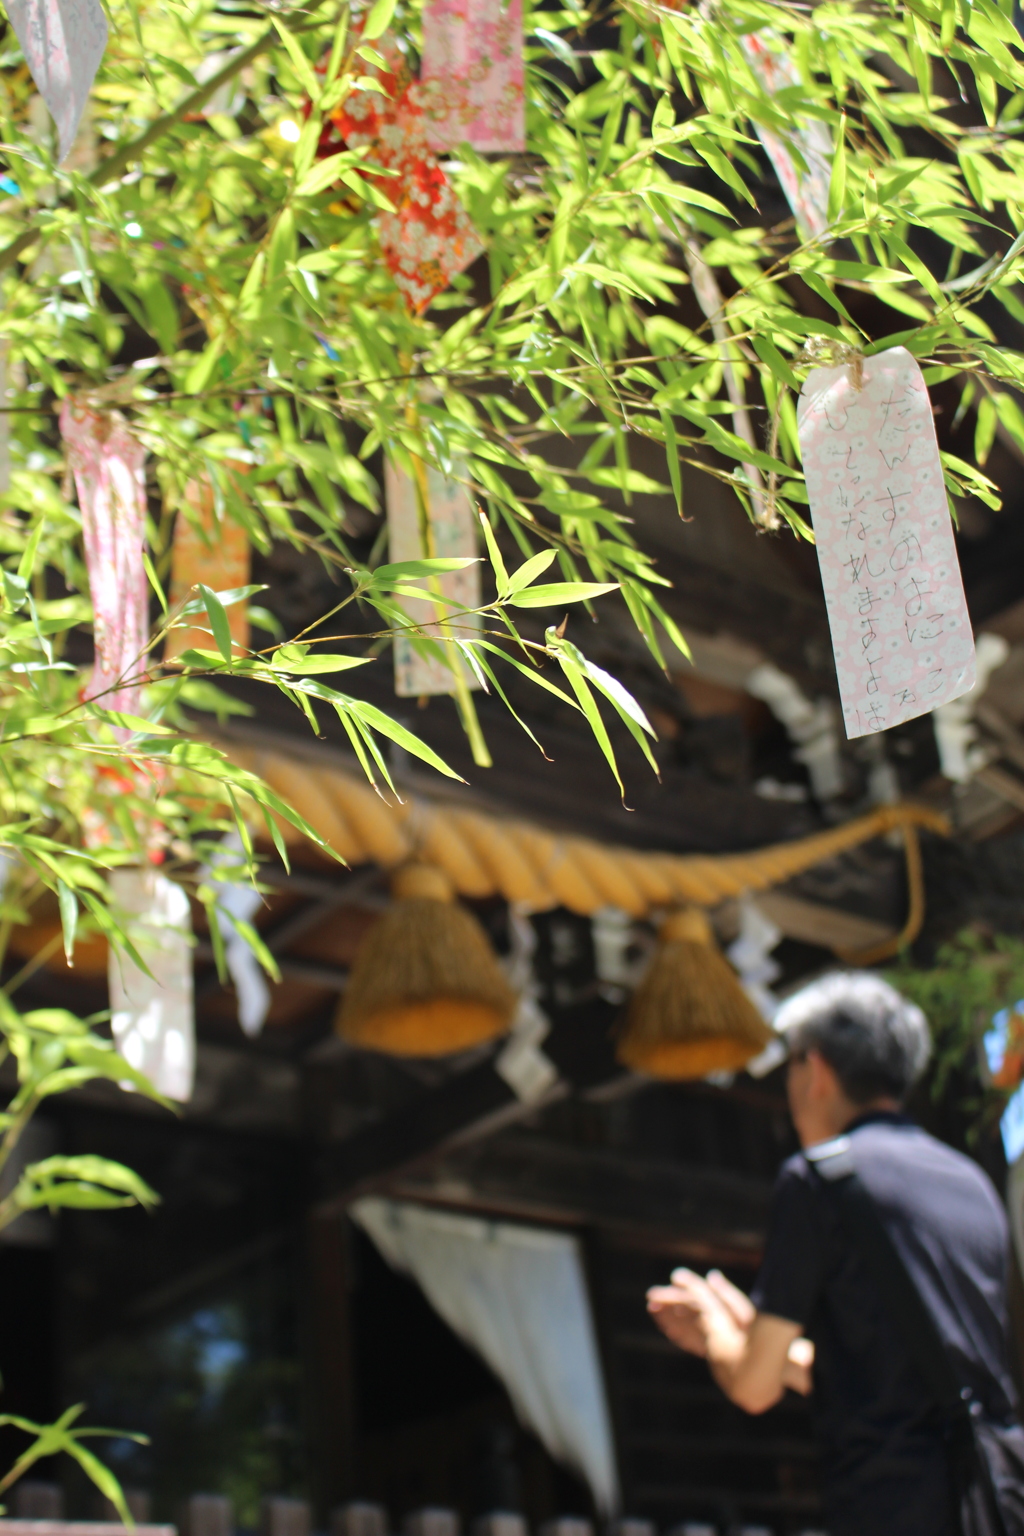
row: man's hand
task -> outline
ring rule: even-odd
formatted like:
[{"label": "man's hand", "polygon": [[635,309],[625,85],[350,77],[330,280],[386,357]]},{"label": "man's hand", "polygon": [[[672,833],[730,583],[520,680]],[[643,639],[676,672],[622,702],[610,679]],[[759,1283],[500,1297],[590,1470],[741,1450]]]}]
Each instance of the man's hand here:
[{"label": "man's hand", "polygon": [[813,1361],[813,1345],[799,1337],[799,1326],[787,1320],[757,1313],[749,1299],[717,1271],[710,1272],[706,1279],[684,1268],[673,1272],[670,1286],[652,1288],[648,1293],[648,1310],[667,1337],[683,1350],[708,1359],[714,1377],[730,1399],[750,1413],[761,1413],[778,1401],[787,1385],[806,1394],[810,1389],[810,1368]]},{"label": "man's hand", "polygon": [[716,1269],[707,1272],[706,1281],[708,1286],[730,1314],[735,1322],[744,1332],[748,1332],[757,1314],[755,1309],[748,1296],[729,1281],[721,1271]]},{"label": "man's hand", "polygon": [[666,1286],[652,1287],[647,1291],[647,1308],[657,1325],[669,1340],[682,1350],[701,1357],[706,1357],[706,1344],[699,1313],[693,1309],[683,1291],[671,1284]]},{"label": "man's hand", "polygon": [[[783,1378],[784,1386],[804,1396],[810,1395],[813,1384],[814,1344],[806,1337],[797,1337],[789,1347]],[[748,1332],[758,1313],[747,1295],[736,1287],[719,1270],[711,1270],[706,1277],[707,1285],[718,1297],[740,1327]]]},{"label": "man's hand", "polygon": [[718,1272],[713,1271],[706,1280],[688,1269],[678,1269],[672,1273],[670,1286],[652,1288],[647,1294],[648,1309],[661,1329],[671,1341],[688,1352],[707,1358],[709,1337],[714,1335],[722,1351],[728,1353],[741,1350],[755,1313],[750,1301]]}]

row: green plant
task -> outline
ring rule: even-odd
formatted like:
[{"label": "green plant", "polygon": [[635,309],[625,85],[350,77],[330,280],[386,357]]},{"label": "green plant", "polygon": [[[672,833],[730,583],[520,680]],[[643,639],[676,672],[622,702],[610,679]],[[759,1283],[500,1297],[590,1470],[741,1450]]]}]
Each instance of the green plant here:
[{"label": "green plant", "polygon": [[125,1438],[146,1444],[146,1437],[129,1432],[76,1426],[76,1421],[85,1408],[83,1403],[67,1409],[53,1424],[42,1425],[15,1415],[0,1415],[0,1425],[15,1427],[34,1437],[32,1444],[21,1454],[13,1466],[0,1480],[1,1495],[38,1461],[46,1457],[64,1453],[75,1459],[99,1491],[114,1505],[126,1526],[133,1527],[134,1523],[119,1482],[109,1468],[81,1443],[86,1438]]},{"label": "green plant", "polygon": [[[283,807],[207,744],[188,739],[188,709],[240,709],[216,684],[237,677],[279,688],[316,727],[318,710],[336,711],[370,778],[387,784],[387,739],[445,773],[440,757],[358,692],[359,676],[404,628],[403,600],[436,580],[445,562],[382,563],[385,539],[354,540],[348,510],[381,508],[380,451],[421,481],[424,465],[463,481],[480,507],[493,596],[480,607],[481,632],[453,613],[433,636],[411,626],[417,646],[441,655],[478,765],[490,760],[469,684],[532,683],[582,714],[618,774],[603,711],[616,712],[645,752],[650,726],[629,694],[585,658],[577,613],[623,603],[657,666],[685,642],[662,603],[664,580],[638,541],[627,510],[635,498],[660,496],[683,511],[683,468],[725,479],[758,522],[808,537],[793,396],[815,359],[902,343],[923,361],[928,382],[959,381],[959,414],[975,413],[977,466],[945,455],[949,493],[999,500],[981,469],[997,427],[1024,450],[1024,361],[984,316],[1020,321],[1022,47],[1006,1],[915,0],[911,6],[834,0],[805,12],[765,0],[677,8],[634,1],[609,11],[591,0],[527,12],[528,156],[507,161],[460,150],[453,183],[487,251],[486,270],[459,276],[423,315],[410,313],[380,256],[374,220],[385,192],[362,148],[316,158],[325,123],[380,64],[379,35],[389,26],[414,68],[423,15],[415,0],[377,5],[369,34],[346,2],[243,12],[218,0],[114,0],[111,41],[92,95],[92,146],[59,167],[28,106],[32,88],[9,34],[0,87],[0,135],[18,193],[0,204],[0,256],[12,463],[2,522],[0,841],[27,856],[37,881],[62,895],[62,917],[114,932],[103,873],[113,855],[82,847],[82,815],[104,766],[129,768],[139,789],[117,805],[123,859],[136,858],[154,820],[166,827],[172,874],[186,880],[228,822]],[[136,671],[149,679],[142,719],[111,715],[66,659],[73,632],[91,624],[76,508],[68,502],[55,415],[68,392],[125,413],[150,454],[150,572],[161,615]],[[341,586],[340,599],[300,634],[232,656],[224,606],[245,594],[197,592],[185,611],[202,615],[213,643],[162,669],[158,644],[171,624],[164,593],[175,517],[194,517],[186,487],[210,483],[218,517],[239,522],[260,551],[281,540],[318,558]],[[789,218],[763,221],[766,179],[754,129],[793,143],[813,120],[834,142],[825,231],[805,240]],[[770,93],[753,69],[743,40],[755,32],[787,52],[800,83]],[[694,281],[709,317],[696,328],[680,320],[676,297]],[[636,466],[634,444],[665,462],[664,484]]]},{"label": "green plant", "polygon": [[[546,690],[585,719],[615,774],[620,774],[606,720],[615,714],[647,753],[649,725],[633,699],[585,656],[579,603],[592,618],[621,603],[657,667],[686,643],[663,604],[665,583],[630,522],[634,500],[660,496],[663,517],[682,515],[692,470],[727,482],[759,525],[808,539],[794,397],[815,360],[902,343],[922,361],[927,381],[959,389],[958,417],[974,414],[976,464],[945,454],[949,496],[999,500],[983,469],[997,429],[1024,451],[1024,358],[1002,335],[1022,321],[1024,64],[1010,0],[832,0],[805,9],[767,0],[721,0],[718,4],[526,5],[529,154],[501,161],[461,149],[452,179],[487,253],[423,314],[410,314],[380,256],[373,218],[385,194],[360,151],[316,160],[324,122],[380,62],[374,43],[389,24],[414,65],[423,17],[417,0],[379,0],[362,36],[347,2],[240,7],[231,0],[110,0],[111,41],[91,99],[94,146],[60,167],[30,110],[31,85],[10,31],[0,44],[0,135],[12,194],[0,203],[0,274],[11,470],[0,499],[0,848],[12,861],[0,911],[0,953],[46,891],[57,900],[69,962],[78,931],[130,949],[106,876],[147,856],[157,828],[167,871],[212,904],[217,880],[254,872],[252,832],[261,827],[287,857],[274,816],[312,830],[262,784],[194,734],[191,712],[242,709],[219,685],[240,678],[279,689],[317,729],[317,710],[335,711],[370,779],[390,783],[382,744],[392,741],[444,774],[453,771],[409,730],[360,695],[357,681],[401,630],[450,666],[457,710],[480,767],[490,758],[469,685],[473,677],[505,698],[507,678]],[[140,717],[112,713],[68,658],[93,618],[56,416],[68,392],[126,414],[149,452],[148,557],[157,621],[134,673],[148,682]],[[254,593],[201,592],[174,614],[165,595],[175,517],[191,517],[187,486],[210,483],[218,517],[240,523],[260,552],[281,541],[320,560],[340,585],[340,599],[298,635],[268,632],[274,643],[233,656],[224,606]],[[350,510],[380,512],[382,452],[420,480],[424,465],[464,482],[480,509],[492,597],[481,605],[479,632],[457,613],[433,636],[411,627],[400,607],[413,582],[435,583],[446,562],[385,563],[383,532],[361,541],[350,532]],[[805,240],[788,217],[762,216],[773,196],[755,129],[792,140],[813,119],[833,138],[826,229]],[[940,964],[951,1054],[991,1000],[981,956]],[[34,1176],[15,1200],[138,1200],[139,1191],[81,1167]],[[80,1034],[24,1021],[21,1050],[66,1076],[91,1070]],[[772,35],[792,60],[800,84],[770,94],[751,67],[743,38]],[[165,669],[157,655],[168,626],[200,615],[213,642]],[[196,877],[232,825],[244,841],[237,869]],[[704,292],[705,321],[685,324],[676,299],[691,281]],[[97,810],[107,829],[101,842],[86,833]],[[352,692],[323,681],[351,672]]]},{"label": "green plant", "polygon": [[1011,1090],[984,1085],[977,1070],[979,1046],[996,1013],[1005,1008],[1013,1009],[1024,994],[1024,941],[1003,935],[987,936],[966,928],[956,939],[940,947],[933,965],[919,969],[906,963],[888,973],[893,985],[923,1009],[931,1027],[934,1051],[930,1071],[930,1087],[934,1100],[954,1091],[975,1135],[992,1129],[1001,1114]]},{"label": "green plant", "polygon": [[[11,1056],[17,1068],[18,1089],[0,1120],[0,1177],[5,1171],[34,1112],[47,1099],[97,1079],[130,1083],[134,1089],[164,1104],[147,1079],[126,1062],[109,1041],[92,1032],[88,1023],[61,1009],[41,1009],[22,1015],[0,994],[0,1065]],[[160,1198],[131,1169],[100,1156],[55,1156],[25,1166],[0,1204],[0,1232],[28,1211],[42,1209],[55,1213],[62,1208],[105,1209],[136,1205],[151,1209]],[[31,1443],[0,1481],[0,1496],[39,1459],[63,1452],[72,1456],[130,1526],[132,1522],[120,1485],[109,1469],[81,1441],[88,1437],[121,1436],[123,1432],[77,1426],[84,1404],[67,1409],[54,1424],[40,1425],[15,1415],[0,1415],[0,1425],[12,1425],[33,1437]]]}]

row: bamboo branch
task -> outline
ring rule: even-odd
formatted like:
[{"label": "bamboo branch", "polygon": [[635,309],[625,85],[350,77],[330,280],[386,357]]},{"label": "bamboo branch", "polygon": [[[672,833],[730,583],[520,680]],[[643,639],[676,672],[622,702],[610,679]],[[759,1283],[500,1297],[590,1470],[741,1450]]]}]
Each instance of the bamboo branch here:
[{"label": "bamboo branch", "polygon": [[[174,109],[159,116],[142,132],[116,149],[96,166],[85,179],[94,186],[102,187],[121,175],[125,169],[168,131],[190,115],[199,112],[218,90],[281,39],[278,31],[273,26],[247,48],[236,54],[205,82],[181,100]],[[35,222],[0,250],[0,271],[12,265],[23,252],[34,244],[40,233],[39,222]],[[303,9],[303,15],[323,4],[323,0],[311,0],[311,7]]]},{"label": "bamboo branch", "polygon": [[[683,252],[695,296],[711,328],[720,353],[726,387],[733,410],[733,421],[736,433],[749,447],[756,449],[757,445],[741,382],[738,377],[729,351],[733,340],[725,318],[725,303],[712,270],[704,260],[700,244],[692,232],[683,241]],[[771,526],[771,519],[766,514],[763,480],[759,469],[754,464],[744,463],[743,468],[748,478],[751,498],[756,521],[763,526]]]}]

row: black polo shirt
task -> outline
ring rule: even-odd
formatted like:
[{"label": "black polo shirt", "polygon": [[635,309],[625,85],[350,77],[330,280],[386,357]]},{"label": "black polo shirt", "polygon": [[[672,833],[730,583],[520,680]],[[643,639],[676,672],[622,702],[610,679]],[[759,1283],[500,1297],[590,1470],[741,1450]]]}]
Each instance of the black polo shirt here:
[{"label": "black polo shirt", "polygon": [[[800,1153],[785,1162],[777,1182],[765,1255],[752,1298],[758,1310],[798,1323],[815,1345],[813,1416],[822,1451],[824,1494],[832,1536],[952,1536],[947,1467],[937,1416],[869,1268],[846,1235],[826,1186]],[[958,1376],[993,1419],[1004,1420],[1016,1411],[1016,1396],[1009,1364],[1007,1297],[1008,1229],[1002,1205],[989,1179],[974,1162],[928,1135],[901,1114],[871,1114],[857,1121],[848,1131],[857,1170],[934,1319]]]}]

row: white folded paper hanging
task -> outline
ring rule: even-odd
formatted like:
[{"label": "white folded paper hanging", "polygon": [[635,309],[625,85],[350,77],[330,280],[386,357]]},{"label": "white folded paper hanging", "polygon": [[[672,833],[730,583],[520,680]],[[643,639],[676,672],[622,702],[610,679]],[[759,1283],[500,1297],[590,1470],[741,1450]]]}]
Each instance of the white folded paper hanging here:
[{"label": "white folded paper hanging", "polygon": [[541,1047],[550,1032],[551,1023],[539,1003],[539,985],[534,968],[537,936],[525,907],[512,902],[508,915],[510,950],[502,963],[510,984],[520,994],[510,1033],[494,1062],[494,1068],[524,1103],[535,1103],[544,1097],[558,1081],[558,1069]]},{"label": "white folded paper hanging", "polygon": [[[828,199],[834,148],[830,130],[819,120],[808,117],[782,134],[755,122],[755,130],[771,161],[795,218],[801,238],[806,241],[820,234],[828,227]],[[769,95],[801,85],[800,78],[788,55],[784,41],[769,29],[756,34],[748,34],[741,39],[743,50],[751,67]]]},{"label": "white folded paper hanging", "polygon": [[152,975],[144,973],[124,950],[111,945],[108,968],[112,1034],[119,1050],[130,1065],[146,1075],[162,1095],[184,1103],[191,1099],[194,1077],[195,1053],[190,901],[184,890],[151,867],[114,869],[108,877],[115,900],[127,919],[127,933]]},{"label": "white folded paper hanging", "polygon": [[939,707],[933,712],[932,721],[941,774],[952,782],[965,784],[992,759],[991,749],[978,743],[978,731],[973,722],[974,711],[986,690],[991,673],[1003,665],[1010,653],[1010,646],[1003,636],[985,631],[977,637],[975,661],[976,681],[973,687],[958,699]]},{"label": "white folded paper hanging", "polygon": [[[230,918],[249,924],[263,903],[263,895],[248,881],[222,881],[213,883],[217,896],[215,911],[219,929],[224,940],[226,965],[236,991],[239,1024],[246,1036],[252,1038],[260,1034],[269,1009],[271,996],[266,976],[253,951],[237,931]],[[223,837],[220,847],[223,851],[210,859],[211,866],[238,863],[242,852],[242,843],[237,831]]]},{"label": "white folded paper hanging", "polygon": [[100,0],[4,0],[8,16],[23,52],[28,69],[54,120],[58,131],[58,162],[62,162],[71,150],[107,42],[108,28]]},{"label": "white folded paper hanging", "polygon": [[[436,579],[440,596],[433,595],[422,578],[408,584],[424,588],[424,600],[401,598],[402,611],[432,639],[441,633],[437,620],[448,619],[448,633],[463,639],[479,631],[480,619],[460,611],[481,606],[480,566],[475,564]],[[437,470],[427,468],[427,496],[434,557],[473,558],[477,557],[476,527],[469,490],[456,479],[448,479]],[[427,554],[422,537],[416,488],[411,478],[389,460],[385,463],[385,486],[391,562],[423,559]],[[454,693],[454,675],[441,659],[418,651],[412,639],[399,634],[394,641],[395,693],[406,698]],[[460,661],[469,687],[480,686]],[[458,654],[447,642],[441,642],[445,653]]]},{"label": "white folded paper hanging", "polygon": [[779,1000],[770,990],[771,983],[782,975],[782,967],[771,955],[783,938],[782,930],[763,912],[748,894],[739,899],[740,929],[738,936],[727,950],[728,958],[739,974],[741,984],[766,1021],[770,1024],[779,1008]]},{"label": "white folded paper hanging", "polygon": [[803,385],[798,408],[799,435],[847,737],[852,738],[887,729],[926,713],[966,692],[975,682],[974,641],[962,583],[928,393],[918,363],[906,349],[898,347],[847,365],[812,370]]}]

